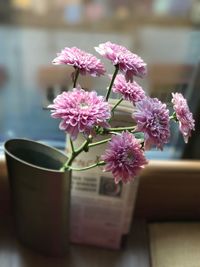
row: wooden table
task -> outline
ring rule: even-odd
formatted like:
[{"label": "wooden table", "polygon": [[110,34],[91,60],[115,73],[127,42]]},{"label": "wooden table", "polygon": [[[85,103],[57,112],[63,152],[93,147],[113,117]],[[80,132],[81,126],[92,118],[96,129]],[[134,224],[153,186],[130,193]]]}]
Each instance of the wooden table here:
[{"label": "wooden table", "polygon": [[115,251],[86,246],[71,245],[68,253],[65,258],[47,258],[22,246],[16,239],[15,232],[9,219],[10,209],[9,188],[5,164],[5,162],[0,160],[0,267],[70,267],[108,267],[130,267],[150,267],[147,229],[144,220],[151,221],[188,220],[199,220],[200,218],[200,161],[151,161],[142,173],[138,193],[135,211],[135,217],[138,219],[134,221],[131,232],[128,238],[127,246],[123,249],[119,251]]},{"label": "wooden table", "polygon": [[0,218],[0,267],[63,267],[65,266],[70,267],[116,267],[150,267],[148,241],[146,228],[146,224],[142,221],[138,221],[133,224],[132,230],[128,238],[126,246],[119,251],[116,251],[82,245],[70,245],[69,253],[63,258],[57,258],[45,257],[23,246],[17,241],[11,219],[4,219]]},{"label": "wooden table", "polygon": [[68,267],[130,267],[148,267],[150,266],[147,228],[144,220],[138,220],[133,222],[132,229],[129,236],[128,236],[126,244],[123,249],[117,251],[89,246],[83,245],[70,245],[69,253],[63,258],[57,258],[45,257],[38,253],[33,251],[19,243],[16,236],[11,217],[9,191],[9,187],[6,169],[5,162],[0,160],[0,267]]}]

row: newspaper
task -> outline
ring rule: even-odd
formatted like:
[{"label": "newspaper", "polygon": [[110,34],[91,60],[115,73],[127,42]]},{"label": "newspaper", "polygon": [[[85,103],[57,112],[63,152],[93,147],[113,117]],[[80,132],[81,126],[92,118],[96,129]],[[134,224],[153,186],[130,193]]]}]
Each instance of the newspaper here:
[{"label": "newspaper", "polygon": [[[138,185],[138,179],[136,179],[134,183],[123,185],[121,183],[115,184],[111,173],[103,172],[103,167],[99,167],[85,171],[73,171],[72,176],[71,195],[70,238],[73,243],[93,245],[113,249],[118,249],[121,247],[122,237],[128,234],[131,224],[134,208],[135,198]],[[74,167],[86,167],[96,162],[96,158],[102,154],[106,147],[106,145],[99,145],[101,146],[92,147],[89,152],[83,152],[77,157],[73,164]],[[133,125],[133,121],[128,113],[119,112],[116,116],[113,126],[128,126]],[[80,136],[74,145],[78,147],[84,140]],[[67,150],[71,149],[67,141],[67,143]]]}]

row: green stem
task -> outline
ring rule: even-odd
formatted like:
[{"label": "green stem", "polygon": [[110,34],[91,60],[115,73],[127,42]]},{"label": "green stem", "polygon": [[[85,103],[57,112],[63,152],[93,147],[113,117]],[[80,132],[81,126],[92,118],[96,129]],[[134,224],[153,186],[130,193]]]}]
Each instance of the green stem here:
[{"label": "green stem", "polygon": [[178,120],[175,112],[172,112],[174,113],[170,116],[169,117],[170,120],[175,120],[173,121],[178,122]]},{"label": "green stem", "polygon": [[111,111],[113,113],[116,108],[123,100],[123,98],[119,99],[119,100],[114,106]]},{"label": "green stem", "polygon": [[102,166],[106,164],[105,163],[104,161],[99,161],[101,162],[98,162],[89,166],[81,168],[77,168],[69,166],[69,169],[76,171],[84,171],[98,166]]},{"label": "green stem", "polygon": [[83,150],[84,152],[84,150],[88,145],[91,141],[93,139],[90,137],[88,137],[87,140],[85,140],[81,146],[76,150],[75,151],[74,153],[77,155],[79,155]]},{"label": "green stem", "polygon": [[115,71],[112,77],[112,79],[108,90],[106,96],[106,101],[108,101],[111,91],[113,84],[118,72],[119,68],[119,67],[117,64],[115,67]]},{"label": "green stem", "polygon": [[111,140],[111,138],[107,138],[109,139],[105,139],[94,143],[89,144],[88,147],[92,147],[106,143]]},{"label": "green stem", "polygon": [[75,152],[71,154],[71,155],[68,159],[66,163],[65,163],[61,169],[61,170],[65,170],[69,168],[75,158],[79,153],[78,154]]},{"label": "green stem", "polygon": [[113,132],[125,131],[126,130],[131,131],[136,129],[136,126],[132,126],[128,127],[125,127],[111,128],[106,129],[106,130],[108,133]]},{"label": "green stem", "polygon": [[73,142],[71,138],[70,139],[70,143],[72,151],[73,154],[75,151]]},{"label": "green stem", "polygon": [[120,133],[112,131],[109,131],[109,134],[116,135],[120,135]]},{"label": "green stem", "polygon": [[62,170],[64,170],[69,169],[73,161],[82,151],[86,150],[88,146],[92,139],[91,137],[88,137],[87,141],[86,139],[85,142],[76,150],[72,151],[71,155],[68,159],[66,163],[65,163],[61,169]]},{"label": "green stem", "polygon": [[173,116],[169,116],[170,121],[171,120],[175,120],[173,121],[178,122],[178,120],[176,116],[172,115]]},{"label": "green stem", "polygon": [[78,68],[75,70],[75,74],[73,88],[77,87],[76,86],[77,81],[78,79],[79,73],[79,69]]}]

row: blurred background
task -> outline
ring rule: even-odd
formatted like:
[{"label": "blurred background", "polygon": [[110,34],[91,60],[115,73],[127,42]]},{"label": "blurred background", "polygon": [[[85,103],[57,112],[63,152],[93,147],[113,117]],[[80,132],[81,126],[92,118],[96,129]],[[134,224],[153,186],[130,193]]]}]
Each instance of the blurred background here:
[{"label": "blurred background", "polygon": [[[60,148],[64,147],[65,141],[65,134],[58,129],[58,121],[50,118],[50,112],[44,109],[53,99],[59,93],[70,88],[71,84],[70,79],[71,71],[70,67],[58,67],[52,66],[51,62],[62,48],[66,46],[75,46],[97,55],[93,47],[108,40],[125,46],[133,52],[138,54],[148,63],[148,76],[140,82],[146,91],[152,96],[158,97],[164,101],[169,101],[171,91],[181,91],[187,99],[196,119],[200,118],[200,102],[199,98],[200,82],[200,0],[81,0],[0,0],[0,140],[1,144],[9,138],[24,137],[43,141]],[[148,157],[161,159],[176,158],[200,158],[199,123],[188,145],[184,144],[178,131],[174,131],[170,143],[163,152],[155,151],[149,152]],[[100,94],[104,93],[109,81],[107,77],[96,79],[88,77],[82,77],[82,87],[97,90]],[[109,73],[113,73],[113,67],[107,61],[103,61]]]}]

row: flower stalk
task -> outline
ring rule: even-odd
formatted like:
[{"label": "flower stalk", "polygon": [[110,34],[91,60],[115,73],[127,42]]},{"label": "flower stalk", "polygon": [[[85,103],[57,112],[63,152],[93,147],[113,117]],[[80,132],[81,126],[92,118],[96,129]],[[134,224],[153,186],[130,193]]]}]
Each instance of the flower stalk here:
[{"label": "flower stalk", "polygon": [[70,171],[71,170],[78,171],[83,171],[88,170],[94,168],[98,166],[102,166],[105,165],[105,161],[100,161],[98,162],[97,162],[93,164],[86,167],[81,168],[77,168],[69,166]]},{"label": "flower stalk", "polygon": [[76,70],[75,68],[74,79],[73,88],[76,88],[77,80],[78,80],[79,72],[80,72],[78,68]]},{"label": "flower stalk", "polygon": [[121,98],[121,100],[120,98],[111,110],[112,113],[114,113],[114,112],[117,107],[123,100],[123,98]]},{"label": "flower stalk", "polygon": [[170,120],[175,120],[173,121],[178,122],[178,120],[175,112],[170,116],[169,117]]},{"label": "flower stalk", "polygon": [[74,145],[72,140],[70,136],[70,142],[72,153],[76,152],[75,151]]},{"label": "flower stalk", "polygon": [[112,88],[116,77],[119,70],[119,66],[117,64],[115,67],[115,71],[112,77],[110,85],[107,92],[106,96],[105,100],[106,98],[106,101],[108,101]]},{"label": "flower stalk", "polygon": [[86,150],[88,150],[88,146],[91,141],[92,141],[92,137],[90,135],[77,150],[74,150],[73,142],[72,141],[70,137],[71,148],[73,148],[71,153],[67,161],[61,169],[61,171],[64,171],[69,169],[72,163],[77,156],[82,152]]},{"label": "flower stalk", "polygon": [[104,144],[111,140],[111,138],[108,138],[97,142],[88,144],[88,147],[94,147],[98,145]]},{"label": "flower stalk", "polygon": [[108,133],[115,132],[130,131],[132,132],[133,131],[136,129],[136,126],[131,126],[127,127],[123,127],[111,128],[106,129],[107,134]]}]

